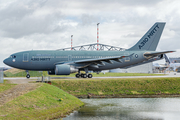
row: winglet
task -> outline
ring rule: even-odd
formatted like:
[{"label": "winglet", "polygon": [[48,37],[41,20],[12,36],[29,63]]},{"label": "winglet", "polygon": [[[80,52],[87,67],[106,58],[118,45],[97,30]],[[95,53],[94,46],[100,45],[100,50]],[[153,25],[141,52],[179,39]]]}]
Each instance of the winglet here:
[{"label": "winglet", "polygon": [[145,53],[144,56],[155,56],[167,53],[171,53],[176,51],[168,51],[158,52],[154,51],[156,52],[149,53]]}]

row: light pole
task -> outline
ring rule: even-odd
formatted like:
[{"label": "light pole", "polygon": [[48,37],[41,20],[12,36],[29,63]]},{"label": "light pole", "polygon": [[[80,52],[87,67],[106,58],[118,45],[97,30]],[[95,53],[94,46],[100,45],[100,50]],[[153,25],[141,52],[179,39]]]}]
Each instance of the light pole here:
[{"label": "light pole", "polygon": [[98,45],[99,41],[99,24],[101,23],[97,23],[97,50],[99,50],[99,43]]}]

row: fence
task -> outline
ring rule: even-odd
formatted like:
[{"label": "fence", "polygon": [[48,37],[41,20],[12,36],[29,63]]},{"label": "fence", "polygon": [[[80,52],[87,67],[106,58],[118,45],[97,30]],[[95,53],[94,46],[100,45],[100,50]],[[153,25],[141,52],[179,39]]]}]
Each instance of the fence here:
[{"label": "fence", "polygon": [[0,83],[4,83],[4,81],[3,70],[0,70]]},{"label": "fence", "polygon": [[40,77],[38,77],[38,81],[44,82],[48,81],[52,81],[50,79],[50,76],[46,77],[42,76]]},{"label": "fence", "polygon": [[47,83],[51,85],[51,81],[50,78],[51,80],[50,76],[46,77],[42,76],[43,77],[38,77],[38,81],[35,82],[42,82]]}]

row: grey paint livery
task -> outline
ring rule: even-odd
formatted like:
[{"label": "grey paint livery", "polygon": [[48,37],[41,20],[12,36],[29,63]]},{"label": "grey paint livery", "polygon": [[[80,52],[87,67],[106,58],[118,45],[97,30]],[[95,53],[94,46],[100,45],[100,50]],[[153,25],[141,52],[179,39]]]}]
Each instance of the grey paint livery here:
[{"label": "grey paint livery", "polygon": [[82,71],[86,71],[87,75],[89,70],[96,71],[106,70],[110,69],[121,68],[129,67],[133,66],[150,62],[161,59],[163,58],[163,54],[168,53],[174,51],[157,52],[155,51],[157,47],[159,40],[165,25],[165,23],[159,22],[160,23],[155,23],[149,30],[134,46],[129,49],[125,51],[69,51],[47,50],[36,50],[20,52],[12,54],[10,57],[4,60],[4,63],[12,67],[13,67],[26,70],[47,71],[51,71],[48,73],[52,74],[63,75],[67,75],[71,73],[79,71],[79,75],[81,70]]}]

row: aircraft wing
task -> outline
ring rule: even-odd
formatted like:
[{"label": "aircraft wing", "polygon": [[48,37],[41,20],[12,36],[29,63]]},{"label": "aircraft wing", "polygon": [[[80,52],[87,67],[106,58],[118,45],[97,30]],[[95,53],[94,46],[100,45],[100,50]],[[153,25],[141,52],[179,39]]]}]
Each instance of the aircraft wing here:
[{"label": "aircraft wing", "polygon": [[122,67],[126,69],[129,68],[134,67],[140,65],[152,62],[164,59],[160,57],[154,57],[156,58],[152,58],[137,64],[132,65],[124,67]]},{"label": "aircraft wing", "polygon": [[157,56],[162,54],[176,52],[174,51],[166,51],[162,52],[157,52],[145,53],[144,56],[148,57],[153,56]]},{"label": "aircraft wing", "polygon": [[80,68],[89,67],[87,66],[92,67],[98,68],[99,67],[98,64],[100,65],[104,65],[103,61],[104,62],[106,62],[111,64],[114,62],[112,61],[121,62],[119,63],[123,62],[119,59],[123,59],[123,58],[132,56],[134,53],[133,54],[126,56],[111,57],[102,58],[92,59],[79,60],[75,61],[67,62],[61,62],[55,63],[55,65],[60,64],[67,64],[75,66],[76,68]]},{"label": "aircraft wing", "polygon": [[76,66],[76,68],[80,68],[89,67],[87,66],[95,68],[99,68],[99,65],[102,65],[103,67],[104,63],[102,62],[106,62],[111,64],[114,62],[112,61],[121,62],[119,63],[123,62],[119,59],[123,59],[123,58],[132,56],[134,53],[133,54],[126,56],[111,57],[104,58],[92,59],[78,60],[74,62],[74,66]]},{"label": "aircraft wing", "polygon": [[126,56],[110,57],[103,58],[93,59],[88,59],[75,61],[74,63],[86,63],[99,62],[106,61],[104,62],[109,62],[109,64],[111,60],[118,61],[116,62],[121,62],[120,58],[121,59],[127,57],[129,57],[134,54],[133,52],[133,54]]}]

